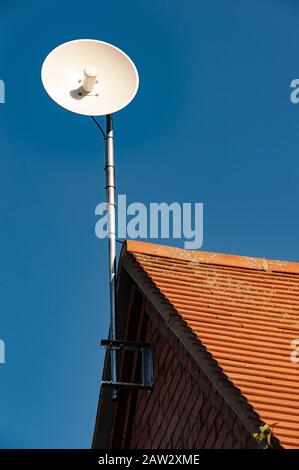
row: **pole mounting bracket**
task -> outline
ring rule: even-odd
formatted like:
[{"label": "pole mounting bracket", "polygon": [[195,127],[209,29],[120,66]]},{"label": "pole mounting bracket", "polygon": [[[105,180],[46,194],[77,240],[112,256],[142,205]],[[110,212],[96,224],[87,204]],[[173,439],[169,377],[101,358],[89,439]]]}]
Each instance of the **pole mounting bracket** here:
[{"label": "pole mounting bracket", "polygon": [[113,351],[131,351],[141,353],[141,378],[140,382],[128,382],[119,380],[117,376],[115,381],[111,380],[102,380],[102,386],[107,388],[118,389],[152,390],[153,386],[153,353],[152,344],[143,342],[133,341],[102,339],[101,342],[101,347],[107,350],[108,352]]}]

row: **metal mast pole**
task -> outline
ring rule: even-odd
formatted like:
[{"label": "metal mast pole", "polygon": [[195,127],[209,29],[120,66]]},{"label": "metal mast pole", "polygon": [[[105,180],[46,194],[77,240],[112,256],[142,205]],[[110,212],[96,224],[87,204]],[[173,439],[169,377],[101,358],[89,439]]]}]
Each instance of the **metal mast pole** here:
[{"label": "metal mast pole", "polygon": [[[106,182],[106,198],[108,214],[109,251],[109,273],[110,295],[110,340],[116,340],[116,196],[115,177],[114,154],[113,129],[113,123],[112,114],[106,115],[106,160],[105,164]],[[111,381],[116,383],[117,379],[116,350],[110,350],[111,364]],[[117,390],[113,388],[112,397],[113,399],[117,399]]]}]

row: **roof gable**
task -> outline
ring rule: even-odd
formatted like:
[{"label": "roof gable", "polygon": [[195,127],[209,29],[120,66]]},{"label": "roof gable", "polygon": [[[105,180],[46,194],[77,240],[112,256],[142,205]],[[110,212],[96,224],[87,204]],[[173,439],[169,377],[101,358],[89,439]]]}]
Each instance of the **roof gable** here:
[{"label": "roof gable", "polygon": [[[238,388],[262,420],[270,425],[276,423],[274,433],[284,447],[299,447],[299,397],[298,366],[290,361],[290,346],[292,340],[299,338],[299,263],[293,263],[211,253],[190,251],[147,243],[127,241],[126,250],[143,273],[157,288],[172,307],[179,321],[187,326],[212,356],[231,382]],[[126,263],[124,255],[122,260],[131,275],[133,270]],[[215,373],[215,381],[220,384],[219,375]],[[237,396],[232,401],[238,405]],[[245,404],[239,401],[240,408]]]}]

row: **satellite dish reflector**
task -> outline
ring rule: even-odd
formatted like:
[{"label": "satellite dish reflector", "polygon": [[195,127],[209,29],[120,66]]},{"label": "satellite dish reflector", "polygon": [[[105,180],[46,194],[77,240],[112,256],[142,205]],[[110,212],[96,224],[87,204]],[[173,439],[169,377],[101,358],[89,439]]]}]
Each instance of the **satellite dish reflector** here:
[{"label": "satellite dish reflector", "polygon": [[123,51],[112,45],[98,40],[82,39],[64,43],[53,50],[46,58],[43,64],[41,73],[43,85],[50,97],[58,104],[68,110],[79,114],[97,116],[111,114],[123,108],[131,102],[138,90],[139,80],[138,72],[133,62]]}]

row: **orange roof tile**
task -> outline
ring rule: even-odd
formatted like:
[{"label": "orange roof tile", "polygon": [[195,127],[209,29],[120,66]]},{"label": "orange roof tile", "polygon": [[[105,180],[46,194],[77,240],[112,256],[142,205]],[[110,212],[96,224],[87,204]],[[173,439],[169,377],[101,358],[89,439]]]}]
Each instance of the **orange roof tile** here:
[{"label": "orange roof tile", "polygon": [[176,311],[197,336],[214,358],[233,384],[239,388],[261,420],[270,425],[276,423],[274,433],[284,448],[299,448],[299,364],[292,363],[290,357],[292,340],[299,339],[299,263],[280,261],[271,261],[263,259],[195,251],[190,251],[143,242],[127,241],[127,251],[132,253],[139,264],[171,304]]}]

